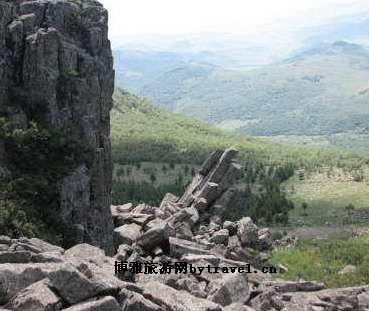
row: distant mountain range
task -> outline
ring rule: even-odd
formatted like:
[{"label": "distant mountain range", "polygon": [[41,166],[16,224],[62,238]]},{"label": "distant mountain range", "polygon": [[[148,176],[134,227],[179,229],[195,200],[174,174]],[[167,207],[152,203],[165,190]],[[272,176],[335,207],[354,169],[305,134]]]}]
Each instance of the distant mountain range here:
[{"label": "distant mountain range", "polygon": [[[191,116],[225,128],[262,136],[279,135],[322,135],[352,132],[366,133],[368,129],[369,109],[369,49],[360,45],[339,41],[332,44],[322,44],[318,47],[303,52],[281,62],[252,70],[228,70],[208,63],[195,61],[195,56],[170,53],[153,53],[148,56],[138,54],[130,59],[131,54],[124,54],[125,60],[120,63],[120,58],[116,56],[117,64],[118,84],[140,95],[147,97],[157,104],[169,110]],[[121,78],[119,64],[126,68],[125,76]],[[143,59],[139,62],[137,55]]]}]

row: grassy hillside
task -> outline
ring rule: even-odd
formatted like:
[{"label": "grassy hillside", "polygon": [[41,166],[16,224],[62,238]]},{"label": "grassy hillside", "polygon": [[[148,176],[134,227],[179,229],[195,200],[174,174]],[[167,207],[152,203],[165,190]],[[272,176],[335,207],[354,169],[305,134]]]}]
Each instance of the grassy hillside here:
[{"label": "grassy hillside", "polygon": [[[344,225],[352,222],[356,223],[369,224],[369,204],[368,200],[369,194],[369,171],[367,166],[355,171],[346,171],[342,169],[332,168],[321,168],[316,171],[305,173],[303,180],[297,174],[282,185],[283,190],[287,193],[288,198],[292,200],[295,204],[295,208],[290,214],[291,223],[310,226],[335,225]],[[367,211],[368,219],[363,219],[362,214],[354,215],[365,209]]]},{"label": "grassy hillside", "polygon": [[[344,134],[359,135],[368,134],[367,120],[369,116],[369,107],[367,103],[369,99],[369,51],[362,46],[340,42],[330,45],[325,45],[302,53],[281,63],[249,71],[225,70],[221,68],[194,64],[179,66],[158,74],[153,81],[142,83],[138,93],[150,98],[156,103],[173,111],[210,122],[226,129],[237,130],[258,136],[283,135],[313,136],[320,135],[324,140],[327,136],[331,145],[347,145],[351,140],[338,135]],[[355,146],[361,145],[359,140]]]},{"label": "grassy hillside", "polygon": [[[320,198],[310,199],[311,187],[328,186],[321,192],[321,197],[328,196],[325,205],[329,210],[344,209],[336,206],[339,197],[333,198],[336,186],[331,179],[316,181],[313,176],[326,167],[344,172],[349,175],[359,174],[361,168],[366,167],[367,159],[343,151],[277,144],[264,140],[227,132],[201,122],[169,112],[153,106],[145,99],[117,90],[115,94],[115,102],[112,114],[112,143],[113,157],[116,164],[115,177],[115,199],[117,204],[124,200],[144,201],[156,205],[167,191],[180,194],[185,184],[191,179],[193,172],[212,151],[218,148],[226,148],[234,146],[240,150],[239,158],[244,168],[243,175],[238,186],[242,193],[239,197],[246,198],[245,202],[235,202],[233,211],[236,217],[241,213],[249,213],[259,218],[267,217],[259,211],[269,210],[269,205],[276,206],[283,204],[290,205],[285,200],[285,194],[295,205],[295,209],[290,211],[290,217],[294,222],[301,219],[301,204],[306,201],[309,205],[309,212],[322,207]],[[347,204],[353,204],[360,207],[353,194],[357,186],[363,199],[369,194],[363,180],[350,187],[350,181],[343,181],[340,187],[347,190]],[[297,173],[290,179],[296,169],[306,169],[304,181],[299,181]],[[302,220],[308,222],[308,218],[304,216]],[[295,191],[290,191],[293,185]]]},{"label": "grassy hillside", "polygon": [[273,143],[266,140],[223,131],[199,121],[168,112],[154,106],[145,99],[135,96],[123,91],[117,91],[114,96],[114,108],[111,115],[112,121],[112,135],[113,155],[114,161],[122,164],[147,161],[156,162],[167,162],[201,164],[208,154],[218,148],[236,147],[240,152],[240,158],[244,165],[248,163],[261,163],[265,165],[284,165],[290,162],[297,167],[340,166],[353,168],[362,166],[367,160],[351,153],[335,150],[327,150]]},{"label": "grassy hillside", "polygon": [[[281,264],[289,270],[283,275],[283,278],[297,281],[301,279],[323,282],[327,287],[341,287],[365,285],[368,281],[369,273],[368,254],[369,240],[368,236],[356,237],[336,237],[326,240],[301,241],[296,248],[280,249],[275,250],[271,262],[272,264],[277,265]],[[344,274],[337,273],[347,265],[353,265],[357,268],[355,272]]]}]

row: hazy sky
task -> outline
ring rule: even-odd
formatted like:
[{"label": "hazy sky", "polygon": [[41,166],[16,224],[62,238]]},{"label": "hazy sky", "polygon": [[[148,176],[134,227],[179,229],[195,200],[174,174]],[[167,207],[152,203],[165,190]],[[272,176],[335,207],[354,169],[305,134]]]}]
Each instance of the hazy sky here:
[{"label": "hazy sky", "polygon": [[272,23],[281,20],[288,20],[299,16],[303,19],[312,19],[323,18],[355,11],[360,12],[363,6],[369,7],[369,0],[361,0],[99,0],[108,8],[110,15],[110,35],[112,39],[131,35],[148,34],[170,34],[212,32],[225,32],[242,33],[251,31],[259,26]]}]

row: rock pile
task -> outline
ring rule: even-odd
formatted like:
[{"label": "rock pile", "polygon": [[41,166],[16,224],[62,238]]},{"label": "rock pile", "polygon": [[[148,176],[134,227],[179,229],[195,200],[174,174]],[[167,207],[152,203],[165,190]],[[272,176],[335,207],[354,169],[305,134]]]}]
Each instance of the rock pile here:
[{"label": "rock pile", "polygon": [[[241,311],[260,310],[282,310],[286,311],[305,310],[369,310],[369,286],[334,290],[324,290],[322,285],[314,282],[287,282],[263,273],[254,267],[261,265],[265,253],[272,247],[270,230],[258,228],[248,216],[236,222],[223,221],[222,216],[227,205],[224,203],[232,190],[232,183],[240,167],[232,160],[236,153],[233,149],[214,153],[205,164],[181,198],[167,193],[159,208],[143,204],[136,206],[129,204],[111,207],[115,227],[114,231],[115,257],[106,256],[103,250],[87,244],[79,244],[67,250],[36,239],[0,237],[0,310],[55,310],[84,311],[104,310],[185,311],[196,310],[200,311],[233,310]],[[115,274],[115,262],[126,262],[159,263],[168,262],[185,262],[196,268],[209,266],[216,267],[246,267],[250,263],[252,273],[212,273],[206,270],[201,273],[133,274],[128,271],[122,274]]]}]

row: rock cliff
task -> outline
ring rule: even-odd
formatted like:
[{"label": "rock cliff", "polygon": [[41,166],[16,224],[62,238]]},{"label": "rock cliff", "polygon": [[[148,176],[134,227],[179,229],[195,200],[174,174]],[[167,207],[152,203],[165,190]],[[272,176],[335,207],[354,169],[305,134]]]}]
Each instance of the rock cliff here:
[{"label": "rock cliff", "polygon": [[[0,115],[17,128],[26,129],[33,122],[53,136],[58,136],[69,149],[62,148],[66,158],[70,159],[68,169],[61,174],[50,174],[58,177],[51,180],[55,187],[58,218],[64,225],[62,235],[68,245],[85,242],[101,247],[109,253],[112,253],[112,223],[110,211],[112,172],[112,165],[110,147],[110,118],[109,113],[112,106],[112,95],[114,87],[114,77],[112,53],[108,36],[108,14],[99,2],[92,0],[22,0],[10,1],[0,0]],[[0,172],[20,175],[19,166],[13,164],[14,155],[5,141],[0,141]],[[27,163],[28,167],[38,164]]]}]

